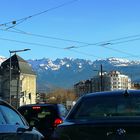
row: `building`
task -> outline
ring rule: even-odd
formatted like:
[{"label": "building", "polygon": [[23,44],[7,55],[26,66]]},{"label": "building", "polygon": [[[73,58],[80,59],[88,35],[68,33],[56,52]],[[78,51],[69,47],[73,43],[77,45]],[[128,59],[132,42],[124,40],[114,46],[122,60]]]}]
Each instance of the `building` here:
[{"label": "building", "polygon": [[94,92],[105,91],[109,91],[125,89],[131,89],[131,79],[126,75],[122,74],[118,71],[112,71],[108,73],[104,72],[102,74],[100,73],[89,80],[81,81],[80,82],[75,84],[74,87],[76,94],[79,96],[83,95],[87,93]]},{"label": "building", "polygon": [[36,103],[36,75],[34,71],[33,71],[31,67],[25,60],[18,56],[18,55],[15,54],[1,64],[0,71],[0,97],[10,103],[12,103],[10,104],[16,108],[17,108],[22,105],[34,103]]},{"label": "building", "polygon": [[140,89],[140,83],[138,82],[134,83],[132,83],[131,86],[132,89]]},{"label": "building", "polygon": [[109,91],[110,89],[111,84],[110,81],[110,76],[105,72],[104,73],[103,71],[102,76],[100,72],[99,75],[94,76],[91,80],[92,86],[92,92],[105,91]]},{"label": "building", "polygon": [[122,74],[118,71],[112,71],[108,74],[111,78],[111,82],[110,80],[111,84],[111,88],[110,89],[111,91],[114,90],[127,89],[131,89],[131,79],[126,75]]},{"label": "building", "polygon": [[91,80],[85,80],[81,81],[77,83],[74,85],[74,89],[76,93],[77,96],[82,96],[83,94],[92,92],[92,85]]}]

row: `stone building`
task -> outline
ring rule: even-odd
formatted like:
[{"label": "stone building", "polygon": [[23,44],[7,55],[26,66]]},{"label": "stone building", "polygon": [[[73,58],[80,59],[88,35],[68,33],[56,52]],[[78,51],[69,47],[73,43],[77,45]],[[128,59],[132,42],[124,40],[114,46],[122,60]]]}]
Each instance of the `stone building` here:
[{"label": "stone building", "polygon": [[34,71],[33,71],[31,67],[26,61],[16,54],[15,54],[1,64],[0,71],[0,97],[8,102],[13,106],[16,108],[17,108],[22,105],[34,103],[36,103],[36,75]]}]

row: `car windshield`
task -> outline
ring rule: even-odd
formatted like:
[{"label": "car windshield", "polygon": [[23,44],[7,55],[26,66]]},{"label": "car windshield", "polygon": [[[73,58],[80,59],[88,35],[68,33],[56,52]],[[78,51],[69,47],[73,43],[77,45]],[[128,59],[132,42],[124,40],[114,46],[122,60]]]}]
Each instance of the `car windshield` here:
[{"label": "car windshield", "polygon": [[140,98],[134,97],[125,97],[121,98],[109,97],[97,97],[93,98],[90,98],[82,101],[84,102],[80,103],[77,109],[77,112],[73,113],[71,117],[73,119],[86,119],[110,117],[132,116],[140,116]]}]

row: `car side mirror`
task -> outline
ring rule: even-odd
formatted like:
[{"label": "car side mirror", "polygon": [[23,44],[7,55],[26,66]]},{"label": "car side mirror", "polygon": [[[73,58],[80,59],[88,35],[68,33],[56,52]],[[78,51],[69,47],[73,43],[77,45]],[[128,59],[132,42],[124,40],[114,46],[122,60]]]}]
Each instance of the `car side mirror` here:
[{"label": "car side mirror", "polygon": [[23,128],[21,127],[17,128],[17,133],[23,133],[27,131],[32,131],[33,127],[31,126],[28,128]]}]

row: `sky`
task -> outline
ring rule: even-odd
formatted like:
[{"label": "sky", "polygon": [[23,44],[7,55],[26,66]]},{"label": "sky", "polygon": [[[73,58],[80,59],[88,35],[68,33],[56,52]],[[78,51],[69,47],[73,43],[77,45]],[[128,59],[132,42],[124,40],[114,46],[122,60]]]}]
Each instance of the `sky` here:
[{"label": "sky", "polygon": [[10,55],[9,51],[13,51],[22,50],[26,48],[31,50],[22,52],[17,52],[18,55],[25,59],[37,59],[48,58],[54,60],[58,58],[77,58],[91,60],[104,59],[112,57],[123,58],[131,60],[140,60],[140,20],[139,16],[140,12],[140,0],[1,0],[0,13],[0,56],[9,57]]}]

